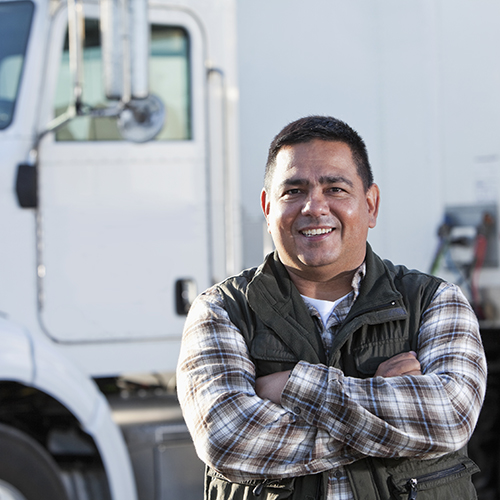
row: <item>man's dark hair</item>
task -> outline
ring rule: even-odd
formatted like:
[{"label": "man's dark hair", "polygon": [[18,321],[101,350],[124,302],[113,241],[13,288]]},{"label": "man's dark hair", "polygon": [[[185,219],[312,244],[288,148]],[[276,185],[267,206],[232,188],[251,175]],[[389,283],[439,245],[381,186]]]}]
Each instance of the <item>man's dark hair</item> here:
[{"label": "man's dark hair", "polygon": [[372,185],[374,181],[371,167],[369,161],[366,146],[363,140],[357,132],[344,122],[332,117],[324,116],[309,116],[297,120],[284,127],[276,136],[270,145],[266,167],[264,185],[267,192],[269,192],[272,177],[276,163],[276,158],[282,147],[296,144],[309,142],[315,139],[334,142],[336,141],[346,143],[350,148],[353,159],[356,165],[358,174],[362,180],[365,191]]}]

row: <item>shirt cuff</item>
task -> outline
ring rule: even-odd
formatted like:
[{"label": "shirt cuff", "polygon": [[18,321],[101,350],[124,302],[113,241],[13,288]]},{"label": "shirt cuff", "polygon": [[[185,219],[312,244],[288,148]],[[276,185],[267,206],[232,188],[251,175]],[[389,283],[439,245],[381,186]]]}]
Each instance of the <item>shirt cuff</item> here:
[{"label": "shirt cuff", "polygon": [[316,425],[322,405],[325,403],[328,393],[336,386],[341,389],[339,381],[341,374],[339,370],[332,369],[320,364],[310,364],[304,361],[300,361],[293,369],[285,386],[282,392],[281,399],[281,406],[312,425]]}]

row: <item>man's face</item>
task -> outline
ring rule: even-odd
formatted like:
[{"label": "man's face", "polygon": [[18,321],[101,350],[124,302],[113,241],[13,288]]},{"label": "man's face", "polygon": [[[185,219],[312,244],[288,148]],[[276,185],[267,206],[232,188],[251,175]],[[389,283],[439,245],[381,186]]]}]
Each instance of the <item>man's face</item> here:
[{"label": "man's face", "polygon": [[366,192],[352,157],[350,148],[346,143],[317,140],[309,142],[283,147],[277,156],[275,169],[271,179],[269,192],[263,190],[261,198],[262,207],[267,221],[268,228],[283,264],[293,273],[314,281],[330,280],[339,274],[355,270],[364,261],[368,229],[375,227],[379,204],[379,188],[374,184]]}]

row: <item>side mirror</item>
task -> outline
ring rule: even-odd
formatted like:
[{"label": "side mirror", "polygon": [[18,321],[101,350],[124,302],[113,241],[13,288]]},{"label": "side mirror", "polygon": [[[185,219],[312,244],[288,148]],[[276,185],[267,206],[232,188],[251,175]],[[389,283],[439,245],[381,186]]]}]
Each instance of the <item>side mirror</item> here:
[{"label": "side mirror", "polygon": [[149,59],[150,31],[148,19],[148,0],[101,0],[101,34],[103,69],[106,98],[113,100],[120,100],[122,106],[119,110],[118,127],[121,135],[127,140],[135,142],[145,142],[155,137],[162,129],[165,118],[165,108],[161,100],[155,96],[149,94]]},{"label": "side mirror", "polygon": [[147,0],[101,0],[101,36],[104,80],[106,98],[114,100],[121,100],[126,103],[133,99],[145,99],[149,92],[148,66],[149,54],[149,39],[148,4]]},{"label": "side mirror", "polygon": [[82,57],[84,33],[83,13],[80,0],[68,0],[68,14],[70,30],[70,61],[74,78],[74,102],[68,107],[67,111],[50,122],[44,131],[39,134],[34,149],[36,149],[40,140],[46,133],[56,130],[77,116],[86,115],[97,117],[118,117],[118,127],[121,134],[126,140],[137,142],[145,142],[154,138],[162,130],[165,117],[165,106],[159,98],[149,94],[149,43],[148,0],[101,0],[101,41],[105,94],[108,99],[120,101],[116,104],[103,108],[82,107],[83,73],[83,62]]},{"label": "side mirror", "polygon": [[120,135],[125,139],[134,142],[146,142],[154,138],[162,130],[165,119],[165,107],[160,99],[156,96],[151,94],[144,99],[133,99],[126,104],[124,109],[120,113],[117,124]]}]

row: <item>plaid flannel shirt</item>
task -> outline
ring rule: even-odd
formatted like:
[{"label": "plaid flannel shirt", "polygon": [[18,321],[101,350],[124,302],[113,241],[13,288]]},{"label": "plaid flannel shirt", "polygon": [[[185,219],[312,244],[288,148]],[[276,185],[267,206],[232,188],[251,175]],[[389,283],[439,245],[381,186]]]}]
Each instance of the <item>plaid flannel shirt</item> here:
[{"label": "plaid flannel shirt", "polygon": [[[360,379],[345,376],[336,368],[299,362],[292,371],[281,397],[281,406],[260,398],[255,394],[255,370],[243,337],[229,319],[217,287],[213,287],[198,297],[192,307],[185,327],[178,367],[178,393],[184,416],[200,458],[231,481],[253,479],[284,478],[329,471],[328,500],[351,500],[353,496],[343,466],[365,456],[434,458],[459,449],[468,442],[477,421],[486,388],[486,363],[475,315],[458,287],[448,282],[439,286],[428,309],[424,312],[419,333],[418,355],[423,375]],[[363,265],[353,279],[353,291],[337,305],[324,328],[315,307],[308,305],[312,315],[317,317],[326,349],[357,297],[364,270]]]}]

